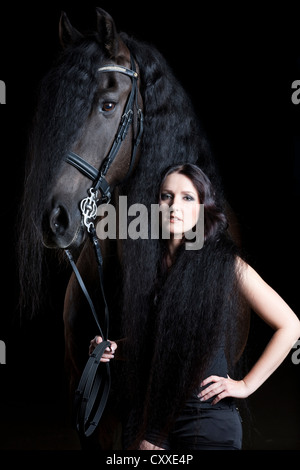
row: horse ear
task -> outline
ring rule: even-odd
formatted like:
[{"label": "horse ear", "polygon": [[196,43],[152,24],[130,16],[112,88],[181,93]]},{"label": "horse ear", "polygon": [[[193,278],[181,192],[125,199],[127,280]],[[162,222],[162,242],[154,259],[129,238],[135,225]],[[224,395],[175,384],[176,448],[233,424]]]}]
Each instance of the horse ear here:
[{"label": "horse ear", "polygon": [[111,57],[116,57],[119,49],[119,38],[114,21],[110,15],[104,10],[98,7],[96,8],[97,18],[97,29],[99,40],[99,42],[103,44]]},{"label": "horse ear", "polygon": [[77,29],[72,26],[65,12],[62,12],[61,15],[59,23],[59,39],[61,44],[63,48],[67,47],[69,45],[73,44],[78,41],[78,40],[83,38],[83,36]]}]

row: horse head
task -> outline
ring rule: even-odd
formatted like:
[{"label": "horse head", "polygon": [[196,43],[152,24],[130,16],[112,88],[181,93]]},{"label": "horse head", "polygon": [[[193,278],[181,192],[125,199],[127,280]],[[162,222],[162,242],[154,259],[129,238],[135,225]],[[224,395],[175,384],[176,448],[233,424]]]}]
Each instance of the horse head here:
[{"label": "horse head", "polygon": [[[83,200],[93,203],[95,210],[99,203],[109,201],[114,186],[123,180],[137,163],[138,148],[142,130],[142,101],[139,89],[138,67],[128,48],[118,35],[113,19],[104,10],[97,8],[97,31],[84,36],[72,26],[65,13],[61,15],[59,26],[59,36],[63,51],[63,58],[50,75],[46,88],[52,92],[47,98],[55,103],[54,111],[55,115],[51,117],[51,122],[55,121],[55,132],[64,135],[65,128],[69,129],[66,120],[73,121],[66,136],[69,148],[62,144],[58,168],[48,193],[42,217],[42,234],[44,246],[52,248],[71,248],[80,246],[85,239],[86,229],[79,204]],[[74,130],[75,120],[78,124]]]}]

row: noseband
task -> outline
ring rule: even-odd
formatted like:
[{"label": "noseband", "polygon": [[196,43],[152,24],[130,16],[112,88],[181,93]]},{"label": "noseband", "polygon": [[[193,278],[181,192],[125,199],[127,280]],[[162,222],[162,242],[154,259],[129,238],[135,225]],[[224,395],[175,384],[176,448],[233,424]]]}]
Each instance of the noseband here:
[{"label": "noseband", "polygon": [[65,157],[65,161],[73,166],[94,182],[89,191],[89,196],[80,201],[80,208],[85,226],[90,236],[95,251],[98,268],[101,291],[104,302],[104,329],[102,330],[95,307],[74,261],[71,253],[67,248],[65,251],[81,288],[88,302],[103,341],[94,349],[87,362],[82,374],[75,394],[74,409],[74,424],[80,436],[85,438],[90,436],[95,430],[102,416],[109,394],[111,381],[109,363],[102,363],[102,369],[100,369],[102,355],[110,344],[108,340],[108,326],[109,318],[108,307],[105,296],[103,278],[103,263],[101,251],[94,224],[97,212],[97,205],[110,202],[112,189],[106,179],[107,172],[115,159],[133,121],[135,105],[137,112],[137,135],[133,140],[133,144],[130,164],[125,179],[129,176],[134,165],[136,154],[143,132],[143,112],[138,106],[138,93],[137,82],[138,76],[133,59],[131,55],[131,69],[117,65],[108,65],[98,69],[99,73],[112,72],[118,72],[129,76],[132,80],[132,85],[118,129],[110,150],[99,170],[75,153],[70,151]]}]

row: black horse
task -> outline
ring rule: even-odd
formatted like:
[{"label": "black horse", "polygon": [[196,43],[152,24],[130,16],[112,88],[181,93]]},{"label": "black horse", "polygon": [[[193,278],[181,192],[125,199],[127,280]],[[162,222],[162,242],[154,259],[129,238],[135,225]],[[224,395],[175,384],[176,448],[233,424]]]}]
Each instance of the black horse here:
[{"label": "black horse", "polygon": [[[173,74],[162,55],[152,46],[118,32],[111,16],[97,7],[97,30],[83,35],[73,27],[64,13],[61,17],[59,30],[62,51],[53,67],[43,79],[29,145],[29,154],[21,214],[22,224],[19,248],[20,257],[21,303],[29,305],[33,312],[38,310],[43,282],[43,261],[46,249],[51,248],[63,254],[66,249],[77,258],[77,265],[99,313],[103,308],[99,288],[97,265],[80,208],[81,201],[91,195],[90,190],[96,181],[97,190],[96,205],[108,200],[110,195],[118,211],[118,195],[127,195],[129,205],[138,202],[147,206],[155,202],[161,171],[171,164],[186,162],[198,163],[209,176],[222,197],[222,188],[214,159],[189,97]],[[73,393],[88,357],[89,340],[97,333],[94,321],[89,312],[89,308],[75,277],[71,275],[65,296],[64,313],[66,370],[69,378],[71,394]],[[139,262],[139,245],[118,240],[100,240],[104,263],[104,276],[111,316],[109,337],[115,338],[118,333],[122,294],[121,273],[126,271],[126,264]],[[118,132],[123,125],[126,105],[130,99],[132,104],[128,126],[116,151],[112,152]],[[112,441],[102,442],[103,448],[111,448]],[[141,141],[141,119],[143,115],[143,132]]]}]

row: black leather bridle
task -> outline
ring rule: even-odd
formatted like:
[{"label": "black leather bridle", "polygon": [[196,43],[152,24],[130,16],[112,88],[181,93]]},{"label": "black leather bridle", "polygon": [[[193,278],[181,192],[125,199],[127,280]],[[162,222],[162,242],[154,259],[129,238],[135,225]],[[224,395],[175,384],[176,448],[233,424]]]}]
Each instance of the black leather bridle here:
[{"label": "black leather bridle", "polygon": [[81,157],[73,152],[69,152],[65,157],[65,161],[68,162],[93,181],[93,191],[101,190],[101,198],[100,203],[109,202],[111,197],[111,190],[110,186],[105,178],[110,166],[116,157],[121,145],[127,134],[130,126],[133,121],[134,113],[134,106],[136,106],[138,117],[137,115],[138,125],[137,135],[134,141],[132,150],[131,161],[127,175],[130,174],[134,164],[137,150],[139,145],[143,130],[143,115],[142,111],[138,106],[138,89],[137,85],[138,75],[136,71],[135,63],[131,55],[131,69],[122,66],[114,65],[109,65],[99,68],[98,72],[102,73],[107,72],[118,72],[129,76],[132,80],[132,86],[119,126],[118,130],[110,150],[107,156],[102,163],[100,170],[98,170],[87,162]]},{"label": "black leather bridle", "polygon": [[101,358],[106,348],[110,346],[108,339],[109,317],[108,307],[105,296],[103,280],[103,263],[101,251],[94,224],[97,213],[97,207],[101,204],[110,202],[112,190],[106,179],[107,172],[117,155],[122,143],[126,137],[130,126],[134,121],[134,107],[137,111],[137,126],[136,137],[133,137],[133,142],[130,165],[125,178],[126,180],[133,169],[137,151],[140,143],[143,131],[143,115],[142,110],[138,105],[138,75],[133,57],[131,55],[131,69],[114,64],[104,66],[98,69],[98,73],[113,72],[118,72],[129,76],[132,80],[132,85],[116,135],[109,152],[98,170],[77,154],[70,151],[65,157],[65,161],[73,166],[94,182],[89,191],[89,196],[80,201],[80,208],[84,224],[90,236],[95,252],[98,266],[100,285],[105,309],[104,328],[101,328],[97,313],[70,251],[66,249],[65,251],[81,288],[89,304],[103,341],[94,349],[87,362],[75,393],[74,410],[74,423],[81,437],[89,437],[95,430],[100,420],[108,398],[111,381],[109,363],[100,363]]}]

